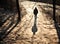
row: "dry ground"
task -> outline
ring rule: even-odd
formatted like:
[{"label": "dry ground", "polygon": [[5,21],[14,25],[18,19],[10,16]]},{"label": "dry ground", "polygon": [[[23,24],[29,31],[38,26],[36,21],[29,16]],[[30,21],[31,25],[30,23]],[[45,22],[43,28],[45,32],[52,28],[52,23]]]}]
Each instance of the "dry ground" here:
[{"label": "dry ground", "polygon": [[[19,23],[10,33],[3,41],[3,44],[58,44],[59,40],[57,33],[57,29],[56,31],[54,24],[54,21],[52,17],[53,14],[52,11],[53,13],[52,6],[51,4],[40,3],[42,2],[38,3],[40,2],[35,2],[25,1],[20,3],[21,4],[20,8],[21,6],[21,22],[19,22]],[[33,35],[32,28],[32,27],[34,23],[34,16],[33,11],[35,7],[38,9],[37,19],[37,23],[36,23],[38,31],[37,31],[35,35]],[[57,9],[56,13],[59,15],[59,11],[60,13],[59,9]],[[59,8],[60,6],[57,6],[57,8]],[[23,17],[22,18],[22,16],[23,16]]]}]

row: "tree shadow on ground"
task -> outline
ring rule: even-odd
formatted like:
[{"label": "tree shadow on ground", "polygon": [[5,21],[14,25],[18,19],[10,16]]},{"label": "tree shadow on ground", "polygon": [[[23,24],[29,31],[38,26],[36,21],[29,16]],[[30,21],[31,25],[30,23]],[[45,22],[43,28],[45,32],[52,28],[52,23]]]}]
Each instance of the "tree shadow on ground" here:
[{"label": "tree shadow on ground", "polygon": [[[2,23],[2,26],[0,28],[0,41],[1,41],[13,30],[19,22],[18,17],[19,16],[15,13],[16,14],[12,13],[12,15],[9,10],[9,14],[8,11],[6,16],[6,13],[4,13],[5,15],[5,19],[4,17],[3,20],[2,19],[0,23]],[[9,16],[7,17],[6,18],[7,15]],[[2,15],[2,17],[3,17],[3,16]],[[16,16],[17,16],[17,17],[16,18]],[[6,23],[6,24],[5,25],[5,23]]]},{"label": "tree shadow on ground", "polygon": [[[20,9],[19,9],[19,3],[18,3],[18,0],[16,0],[16,7],[17,7],[17,10],[16,10],[17,12],[15,12],[13,13],[13,11],[10,11],[8,12],[8,11],[6,12],[4,11],[5,13],[4,13],[5,15],[0,15],[1,18],[0,20],[1,22],[0,22],[0,41],[3,41],[4,38],[6,38],[7,35],[16,27],[16,25],[21,21],[21,17],[20,17]],[[10,12],[12,12],[13,14],[11,15],[11,13]],[[18,14],[15,14],[15,13],[18,13]],[[8,14],[6,15],[6,13]],[[6,23],[7,21],[8,23]],[[4,16],[6,16],[4,17]],[[16,16],[18,16],[16,17]],[[8,9],[7,10],[8,10]],[[7,16],[7,17],[6,17]],[[8,21],[9,21],[9,22]],[[4,26],[5,25],[5,26]]]},{"label": "tree shadow on ground", "polygon": [[54,21],[55,26],[57,33],[59,40],[58,44],[60,44],[60,28],[58,24],[57,25],[57,21]]},{"label": "tree shadow on ground", "polygon": [[[51,17],[54,20],[54,24],[56,29],[56,28],[57,34],[58,35],[58,39],[59,39],[58,44],[60,44],[60,28],[57,21],[56,18],[58,18],[55,16],[55,17],[53,15],[60,15],[56,13],[54,14],[54,12],[52,11],[53,10],[53,7],[48,6],[49,8],[52,8],[52,10],[45,10],[44,7],[47,7],[43,5],[43,7],[40,6],[40,7],[43,11],[42,11],[43,13],[47,14],[48,17]],[[55,8],[55,11],[60,9],[59,8]],[[53,17],[54,17],[54,18]],[[48,20],[48,19],[47,20]]]}]

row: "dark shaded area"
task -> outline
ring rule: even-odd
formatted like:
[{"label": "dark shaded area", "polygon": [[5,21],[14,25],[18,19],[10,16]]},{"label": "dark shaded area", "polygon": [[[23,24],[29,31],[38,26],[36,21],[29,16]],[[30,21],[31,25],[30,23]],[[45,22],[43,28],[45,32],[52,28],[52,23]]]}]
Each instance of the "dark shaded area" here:
[{"label": "dark shaded area", "polygon": [[[7,14],[7,12],[9,13],[8,11],[4,12],[4,10],[0,11],[0,12],[3,12],[0,14],[0,27],[2,27],[2,26],[6,22],[6,20],[8,20],[12,16]],[[5,14],[4,14],[5,13]],[[4,19],[3,19],[4,18]]]},{"label": "dark shaded area", "polygon": [[0,0],[0,7],[6,9],[8,8],[8,5],[7,0]]},{"label": "dark shaded area", "polygon": [[3,8],[4,10],[8,10],[8,9],[12,11],[13,11],[13,9],[12,4],[13,6],[12,0],[0,0],[0,8]]},{"label": "dark shaded area", "polygon": [[55,22],[56,18],[55,20],[56,16],[55,17],[56,13],[55,15],[56,8],[55,10],[56,6],[56,0],[53,0],[53,19]]},{"label": "dark shaded area", "polygon": [[19,0],[16,0],[16,5],[18,12],[18,21],[22,20],[21,19],[20,12],[19,4]]},{"label": "dark shaded area", "polygon": [[[0,17],[2,17],[0,21],[1,21],[0,24],[1,29],[0,32],[0,41],[2,41],[5,37],[6,39],[6,37],[16,26],[20,21],[21,20],[20,16],[19,5],[18,0],[15,0],[18,2],[16,2],[18,13],[18,15],[16,14],[11,14],[13,15],[9,14],[11,12],[9,10],[9,13],[7,11],[8,14],[6,15],[5,13],[5,18],[4,18],[2,14]],[[9,21],[9,18],[11,18],[8,24],[8,26],[1,26],[5,24],[3,23],[6,23],[8,19]],[[15,17],[16,15],[17,15],[16,20]],[[6,18],[7,15],[9,16],[7,17]],[[12,26],[13,26],[13,27],[12,28]],[[11,28],[11,29],[10,30],[10,28]]]},{"label": "dark shaded area", "polygon": [[38,12],[37,8],[35,6],[34,12],[33,10],[34,16],[35,18],[33,27],[32,28],[32,29],[33,34],[34,36],[37,31],[36,21]]},{"label": "dark shaded area", "polygon": [[[53,4],[53,0],[31,0],[29,1],[40,2],[49,4]],[[56,5],[60,5],[60,0],[54,0],[56,1]]]},{"label": "dark shaded area", "polygon": [[[12,14],[12,15],[10,15],[8,14],[9,17],[8,17],[8,19],[5,17],[6,18],[5,21],[3,24],[4,25],[4,23],[6,23],[7,21],[9,21],[7,25],[1,27],[1,29],[0,29],[0,41],[2,41],[13,30],[13,28],[15,28],[17,24],[19,23],[18,18],[16,18],[16,20],[15,19],[16,14]],[[11,18],[11,20],[9,20],[9,18]],[[4,17],[2,16],[2,17]],[[18,16],[18,15],[17,15]],[[4,20],[4,19],[3,19]],[[13,26],[13,27],[12,26]],[[12,28],[11,27],[12,27]],[[10,29],[11,28],[11,29]]]}]

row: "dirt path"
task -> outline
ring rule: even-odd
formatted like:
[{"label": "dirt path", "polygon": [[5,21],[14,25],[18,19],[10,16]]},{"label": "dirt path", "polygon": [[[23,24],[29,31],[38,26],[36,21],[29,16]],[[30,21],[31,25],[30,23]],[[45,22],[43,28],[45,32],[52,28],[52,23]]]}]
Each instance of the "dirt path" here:
[{"label": "dirt path", "polygon": [[[26,12],[26,14],[22,17],[21,21],[12,31],[4,40],[4,44],[58,44],[58,40],[59,42],[57,32],[55,28],[53,19],[52,18],[52,8],[49,8],[52,7],[52,5],[49,5],[51,7],[48,7],[47,4],[43,3],[41,3],[37,2],[39,3],[35,2],[37,3],[33,2],[25,1],[27,2],[22,2],[21,5],[25,8],[22,8],[22,13]],[[36,23],[38,31],[37,31],[35,35],[33,35],[32,28],[32,27],[34,23],[34,16],[33,11],[35,7],[38,9],[37,19],[37,23]]]}]

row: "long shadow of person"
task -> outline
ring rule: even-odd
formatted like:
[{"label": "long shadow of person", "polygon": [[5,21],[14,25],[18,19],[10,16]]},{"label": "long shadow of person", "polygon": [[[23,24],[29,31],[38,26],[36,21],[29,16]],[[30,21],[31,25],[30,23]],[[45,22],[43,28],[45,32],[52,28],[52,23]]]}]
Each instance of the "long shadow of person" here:
[{"label": "long shadow of person", "polygon": [[37,15],[38,11],[36,7],[35,6],[34,12],[33,10],[35,18],[33,27],[32,28],[33,35],[35,35],[36,31],[37,33],[37,28],[36,23]]}]

